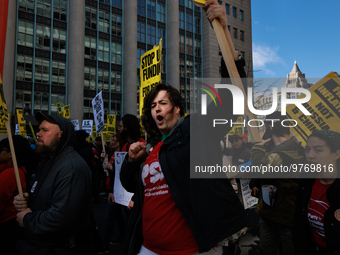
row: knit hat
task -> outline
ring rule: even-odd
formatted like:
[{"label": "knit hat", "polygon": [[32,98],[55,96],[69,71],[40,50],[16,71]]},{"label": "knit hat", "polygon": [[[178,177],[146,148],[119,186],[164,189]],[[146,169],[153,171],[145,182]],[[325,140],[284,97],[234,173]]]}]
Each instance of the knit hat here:
[{"label": "knit hat", "polygon": [[249,139],[248,138],[247,134],[243,134],[243,138],[245,139]]},{"label": "knit hat", "polygon": [[320,139],[320,135],[329,143],[327,144],[333,145],[330,147],[334,147],[336,150],[340,150],[340,133],[330,130],[319,130],[315,132],[313,132],[311,136],[319,137]]}]

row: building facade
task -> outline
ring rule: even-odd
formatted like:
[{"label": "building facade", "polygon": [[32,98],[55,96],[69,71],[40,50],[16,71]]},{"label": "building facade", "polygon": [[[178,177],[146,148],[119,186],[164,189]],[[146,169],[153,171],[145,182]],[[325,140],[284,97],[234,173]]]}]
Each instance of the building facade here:
[{"label": "building facade", "polygon": [[[288,75],[287,73],[287,78],[283,87],[286,88],[301,88],[308,89],[314,84],[308,83],[308,82],[305,77],[305,74],[301,72],[295,60],[292,70]],[[256,98],[255,103],[256,108],[260,110],[267,110],[271,108],[273,103],[273,94],[269,94],[271,95],[261,95]],[[281,111],[281,91],[277,91],[277,104],[276,111]],[[286,94],[288,100],[289,99],[294,99],[299,97],[302,93],[296,92],[291,92]],[[266,116],[259,116],[257,117],[263,118]]]},{"label": "building facade", "polygon": [[[69,104],[71,119],[93,119],[91,99],[102,90],[105,114],[116,114],[118,122],[125,113],[139,114],[139,72],[140,56],[157,44],[162,37],[162,80],[179,89],[183,97],[187,113],[190,113],[190,78],[219,77],[220,62],[221,56],[215,35],[201,8],[197,8],[191,0],[35,0],[11,0],[9,3],[3,81],[8,110],[11,115],[15,115],[15,109],[23,109],[25,119],[30,119],[38,111],[50,114],[57,114],[57,103],[61,102],[61,106]],[[229,27],[235,47],[246,59],[246,71],[252,77],[252,57],[251,12],[250,0],[230,0],[218,2],[226,6]]]}]

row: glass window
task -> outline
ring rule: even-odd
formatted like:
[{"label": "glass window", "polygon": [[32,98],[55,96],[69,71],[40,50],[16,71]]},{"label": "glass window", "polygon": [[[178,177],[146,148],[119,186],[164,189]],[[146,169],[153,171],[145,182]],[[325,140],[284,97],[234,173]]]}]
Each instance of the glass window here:
[{"label": "glass window", "polygon": [[145,42],[145,24],[143,23],[138,22],[137,25],[137,41],[142,42],[146,43]]},{"label": "glass window", "polygon": [[195,26],[195,33],[197,34],[201,34],[201,29],[200,18],[195,16],[194,18]]},{"label": "glass window", "polygon": [[244,14],[243,10],[240,10],[239,14],[240,20],[244,20]]},{"label": "glass window", "polygon": [[190,37],[186,37],[186,53],[190,55],[193,55],[193,39]]},{"label": "glass window", "polygon": [[244,31],[240,30],[240,40],[243,41],[245,40],[244,35]]},{"label": "glass window", "polygon": [[193,32],[193,16],[190,14],[186,14],[186,30],[189,30],[187,31]]},{"label": "glass window", "polygon": [[165,17],[165,5],[163,4],[157,3],[157,21],[163,22],[164,23],[166,22]]},{"label": "glass window", "polygon": [[85,27],[95,29],[97,29],[97,10],[88,6],[86,6],[85,9]]},{"label": "glass window", "polygon": [[118,8],[122,8],[122,0],[111,0],[111,5],[117,7]]},{"label": "glass window", "polygon": [[179,51],[182,53],[185,53],[185,39],[184,35],[179,35],[179,45],[180,43],[179,47]]},{"label": "glass window", "polygon": [[16,78],[17,80],[32,81],[32,72],[33,62],[33,58],[28,56],[18,55],[17,58],[17,69]]},{"label": "glass window", "polygon": [[111,26],[112,34],[114,35],[121,36],[122,26],[122,20],[121,16],[113,14],[111,16],[111,22],[112,28]]},{"label": "glass window", "polygon": [[196,39],[195,40],[195,56],[200,57],[201,57],[201,41]]},{"label": "glass window", "polygon": [[156,4],[154,0],[147,0],[147,17],[152,19],[156,19]]},{"label": "glass window", "polygon": [[29,47],[33,47],[33,23],[32,23],[25,21],[19,20],[18,25],[18,39],[17,43],[20,45],[28,46]]},{"label": "glass window", "polygon": [[137,14],[142,16],[146,16],[145,13],[145,0],[137,0]]},{"label": "glass window", "polygon": [[229,4],[225,4],[226,12],[226,14],[230,14],[230,5]]},{"label": "glass window", "polygon": [[238,37],[237,32],[238,34],[237,29],[238,28],[233,28],[233,38],[237,39]]},{"label": "glass window", "polygon": [[233,7],[233,17],[235,17],[236,19],[237,15],[237,8],[235,7]]},{"label": "glass window", "polygon": [[49,67],[50,61],[45,59],[36,58],[35,61],[35,82],[44,83],[49,83],[49,74],[50,76]]},{"label": "glass window", "polygon": [[156,28],[152,26],[147,25],[147,43],[152,45],[156,45]]},{"label": "glass window", "polygon": [[164,29],[162,29],[158,28],[157,31],[157,42],[155,43],[159,44],[160,37],[161,39],[162,37],[162,47],[165,48],[166,46],[166,34]]},{"label": "glass window", "polygon": [[181,29],[185,29],[185,19],[184,12],[181,12],[180,10],[179,15],[179,26]]},{"label": "glass window", "polygon": [[34,13],[35,1],[36,0],[20,0],[19,3],[19,9],[22,10],[29,12]]},{"label": "glass window", "polygon": [[54,28],[53,31],[53,51],[62,53],[66,53],[66,31]]}]

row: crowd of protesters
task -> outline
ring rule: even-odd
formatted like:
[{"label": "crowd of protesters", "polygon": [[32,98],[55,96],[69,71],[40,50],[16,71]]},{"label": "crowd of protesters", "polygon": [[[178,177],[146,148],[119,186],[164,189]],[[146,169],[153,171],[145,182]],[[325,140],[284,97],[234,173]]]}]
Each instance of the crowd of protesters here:
[{"label": "crowd of protesters", "polygon": [[[225,178],[205,179],[190,178],[190,137],[195,137],[190,126],[195,124],[195,132],[203,137],[206,149],[219,146],[205,137],[199,124],[202,120],[208,122],[211,117],[194,114],[184,117],[181,93],[170,85],[161,83],[153,88],[145,99],[141,120],[149,141],[142,139],[140,123],[136,116],[129,114],[124,115],[119,122],[117,132],[106,147],[98,136],[92,145],[86,141],[88,135],[84,130],[75,131],[72,123],[64,118],[39,112],[34,116],[39,124],[35,149],[30,146],[33,142],[19,136],[12,137],[23,194],[19,196],[9,138],[0,141],[0,212],[1,254],[108,254],[110,245],[123,243],[123,255],[147,255],[236,254],[237,242],[246,232],[249,221],[243,203],[238,179],[229,180]],[[337,131],[323,130],[314,132],[308,139],[305,148],[290,133],[289,127],[267,125],[263,140],[258,143],[250,143],[247,134],[229,136],[223,153],[207,160],[217,163],[222,161],[222,155],[231,156],[231,165],[238,166],[251,161],[251,165],[269,165],[273,166],[295,164],[332,166],[332,174],[321,173],[315,178],[280,178],[252,179],[250,183],[251,194],[259,198],[256,211],[260,218],[259,254],[340,254],[340,185],[339,175],[340,159],[340,135]],[[124,188],[134,194],[127,207],[115,202],[114,191],[115,175],[115,152],[127,152],[121,168],[120,181]],[[107,197],[104,237],[99,235],[91,205],[99,202],[99,194],[104,191]],[[225,31],[227,27],[225,10],[214,0],[208,0],[206,10],[208,21],[218,17]],[[233,100],[230,93],[226,90],[219,93],[226,109],[231,109]],[[241,58],[235,62],[241,77],[245,77]],[[285,117],[276,112],[269,119],[280,119]],[[222,65],[222,77],[229,77],[226,67]],[[112,241],[115,228],[119,230],[120,236]],[[235,119],[231,112],[227,110],[228,119]],[[265,198],[266,191],[272,195],[269,200]],[[223,129],[221,137],[229,130]]]}]

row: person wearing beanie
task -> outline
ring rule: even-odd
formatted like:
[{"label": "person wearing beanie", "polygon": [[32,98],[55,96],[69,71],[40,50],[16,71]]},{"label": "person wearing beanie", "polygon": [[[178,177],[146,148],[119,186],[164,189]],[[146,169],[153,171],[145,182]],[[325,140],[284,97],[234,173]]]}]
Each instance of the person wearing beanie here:
[{"label": "person wearing beanie", "polygon": [[306,156],[308,164],[307,167],[316,169],[317,175],[315,179],[304,179],[299,184],[299,195],[296,202],[296,222],[294,232],[295,237],[296,254],[308,255],[321,254],[340,254],[340,201],[339,197],[340,191],[340,133],[329,130],[320,130],[311,134],[308,139],[305,149]]},{"label": "person wearing beanie", "polygon": [[244,147],[245,146],[247,149],[248,147],[250,151],[252,147],[252,142],[251,144],[248,140],[248,136],[245,132],[242,137],[242,142]]},{"label": "person wearing beanie", "polygon": [[39,168],[35,175],[34,183],[31,189],[24,193],[22,197],[18,195],[14,198],[14,208],[18,211],[17,218],[19,225],[24,231],[24,237],[17,242],[16,247],[19,254],[96,254],[96,250],[93,239],[92,210],[90,203],[91,195],[91,172],[85,161],[81,157],[73,148],[73,144],[76,138],[73,124],[68,120],[60,116],[48,115],[41,112],[37,112],[35,117],[39,124],[38,140],[35,151],[37,153],[45,156],[46,160]]}]

